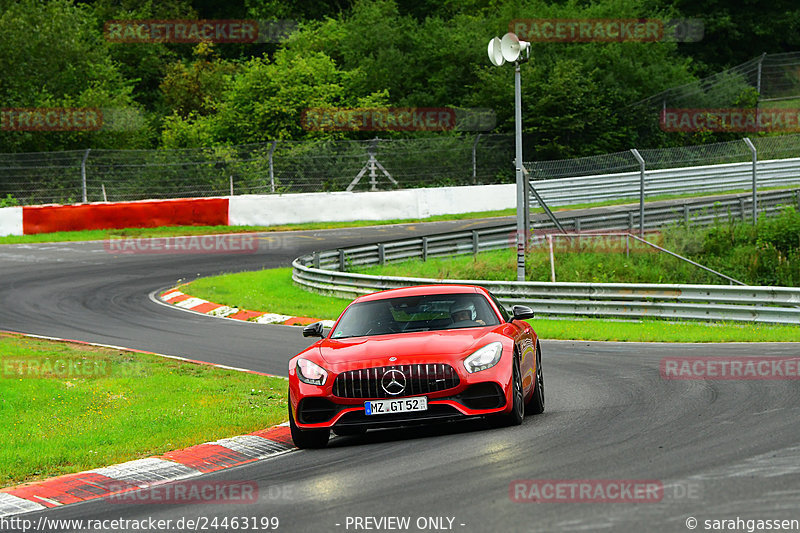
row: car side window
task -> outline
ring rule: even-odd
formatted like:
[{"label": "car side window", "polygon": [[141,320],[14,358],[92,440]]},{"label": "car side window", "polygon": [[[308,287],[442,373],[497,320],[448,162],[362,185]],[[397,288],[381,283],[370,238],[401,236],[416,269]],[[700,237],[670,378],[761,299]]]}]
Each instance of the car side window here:
[{"label": "car side window", "polygon": [[490,293],[490,297],[491,299],[499,309],[500,311],[501,316],[503,317],[504,321],[508,322],[511,316],[508,312],[506,308],[499,302],[495,296]]}]

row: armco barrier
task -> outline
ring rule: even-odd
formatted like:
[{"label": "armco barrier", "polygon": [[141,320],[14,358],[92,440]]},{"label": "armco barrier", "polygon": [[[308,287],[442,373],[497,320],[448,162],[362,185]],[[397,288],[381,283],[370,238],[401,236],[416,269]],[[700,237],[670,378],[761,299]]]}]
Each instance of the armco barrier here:
[{"label": "armco barrier", "polygon": [[[702,285],[616,284],[487,281],[483,280],[442,280],[423,278],[376,276],[345,272],[348,267],[374,265],[406,259],[471,253],[513,246],[514,224],[497,227],[457,232],[333,250],[322,251],[300,257],[293,262],[293,280],[308,290],[350,298],[376,291],[418,284],[452,283],[468,283],[484,286],[505,303],[531,305],[539,315],[639,318],[650,317],[677,319],[725,320],[793,324],[800,324],[800,288],[785,287]],[[787,203],[797,199],[797,191],[789,191],[774,195],[769,206],[761,205],[764,211],[777,210],[780,197]],[[685,211],[679,206],[660,219],[664,223],[681,220]],[[731,209],[723,209],[716,216],[734,215]],[[734,200],[728,207],[740,205],[735,194]],[[694,201],[692,208],[699,211],[699,203]],[[700,222],[709,223],[711,219],[705,216]],[[705,209],[715,207],[706,201]]]}]

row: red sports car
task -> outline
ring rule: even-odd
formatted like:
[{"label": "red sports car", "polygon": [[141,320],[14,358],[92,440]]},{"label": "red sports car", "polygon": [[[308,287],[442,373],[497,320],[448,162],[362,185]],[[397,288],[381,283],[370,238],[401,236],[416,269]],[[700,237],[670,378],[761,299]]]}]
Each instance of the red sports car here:
[{"label": "red sports car", "polygon": [[289,417],[293,442],[300,448],[320,448],[327,444],[331,430],[338,435],[356,435],[373,428],[436,422],[483,416],[495,425],[515,425],[521,423],[525,414],[538,414],[544,412],[544,386],[538,337],[526,320],[533,317],[531,308],[515,305],[511,314],[484,288],[466,285],[429,285],[384,291],[360,297],[348,306],[326,337],[320,322],[304,328],[304,336],[317,336],[321,339],[289,361]]}]

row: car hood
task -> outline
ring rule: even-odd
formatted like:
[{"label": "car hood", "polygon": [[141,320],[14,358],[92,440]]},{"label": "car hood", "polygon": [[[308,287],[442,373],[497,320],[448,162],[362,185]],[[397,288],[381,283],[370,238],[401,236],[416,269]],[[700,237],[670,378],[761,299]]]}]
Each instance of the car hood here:
[{"label": "car hood", "polygon": [[408,364],[412,359],[421,362],[465,356],[482,346],[494,341],[500,340],[500,336],[496,335],[493,327],[476,327],[459,329],[347,338],[343,339],[324,339],[318,346],[322,358],[330,365],[359,362],[372,362],[376,365],[383,364],[391,364],[388,357],[397,357],[399,363]]}]

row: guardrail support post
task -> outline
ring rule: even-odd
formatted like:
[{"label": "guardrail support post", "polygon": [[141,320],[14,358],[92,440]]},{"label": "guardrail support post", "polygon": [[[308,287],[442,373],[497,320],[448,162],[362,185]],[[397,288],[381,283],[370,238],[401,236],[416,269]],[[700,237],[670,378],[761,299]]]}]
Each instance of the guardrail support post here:
[{"label": "guardrail support post", "polygon": [[739,201],[740,213],[742,221],[744,221],[746,217],[746,211],[745,209],[744,198],[740,196]]},{"label": "guardrail support post", "polygon": [[313,262],[314,268],[320,268],[320,253],[319,251],[315,251],[314,253],[313,251]]},{"label": "guardrail support post", "polygon": [[688,229],[689,225],[689,208],[688,204],[684,204],[683,207],[683,214],[685,227]]},{"label": "guardrail support post", "polygon": [[631,231],[633,230],[634,222],[634,217],[633,212],[628,212],[628,230]]},{"label": "guardrail support post", "polygon": [[639,225],[640,223],[640,236],[644,237],[644,221],[645,217],[644,210],[645,184],[645,161],[636,148],[630,150],[639,163],[640,167],[640,216]]},{"label": "guardrail support post", "polygon": [[554,282],[556,281],[554,262],[554,255],[553,242],[552,233],[547,235],[549,249],[549,253],[551,272],[551,281]]},{"label": "guardrail support post", "polygon": [[753,225],[757,223],[758,216],[757,197],[757,151],[750,139],[746,137],[743,139],[752,153],[752,203]]},{"label": "guardrail support post", "polygon": [[339,271],[345,272],[346,268],[346,264],[345,251],[344,249],[340,249],[338,250],[339,254]]},{"label": "guardrail support post", "polygon": [[378,261],[381,266],[385,265],[385,246],[383,243],[379,243],[378,246]]},{"label": "guardrail support post", "polygon": [[574,219],[574,228],[577,233],[580,233],[581,231],[581,223],[580,219],[576,219],[578,218]]},{"label": "guardrail support post", "polygon": [[422,260],[423,262],[427,261],[428,251],[428,237],[422,237]]},{"label": "guardrail support post", "polygon": [[630,234],[626,234],[626,257],[629,258],[630,256]]}]

